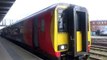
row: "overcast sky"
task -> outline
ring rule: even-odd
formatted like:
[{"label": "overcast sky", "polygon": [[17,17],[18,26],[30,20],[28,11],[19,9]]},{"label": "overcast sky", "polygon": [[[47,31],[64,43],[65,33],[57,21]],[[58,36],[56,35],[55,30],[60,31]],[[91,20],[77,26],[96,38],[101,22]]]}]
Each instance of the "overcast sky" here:
[{"label": "overcast sky", "polygon": [[42,9],[44,9],[44,8],[56,3],[61,3],[59,2],[64,3],[68,3],[82,6],[87,8],[88,12],[89,12],[89,16],[90,20],[107,20],[107,6],[106,8],[107,4],[107,1],[105,0],[16,0],[16,1],[12,7],[11,8],[7,15],[6,15],[4,19],[10,19],[15,20],[13,21],[19,20],[33,13],[34,12],[36,12]]}]

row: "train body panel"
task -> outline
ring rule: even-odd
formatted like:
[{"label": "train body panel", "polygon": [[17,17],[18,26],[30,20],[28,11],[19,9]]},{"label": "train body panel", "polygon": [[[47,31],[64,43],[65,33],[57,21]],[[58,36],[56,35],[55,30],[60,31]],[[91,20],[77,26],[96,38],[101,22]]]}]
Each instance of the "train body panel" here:
[{"label": "train body panel", "polygon": [[33,48],[33,44],[32,39],[33,39],[32,34],[33,36],[32,32],[33,34],[32,30],[33,31],[32,29],[33,25],[33,20],[31,19],[27,19],[29,20],[24,21],[24,25],[23,28],[24,32],[23,33],[24,43],[28,45]]},{"label": "train body panel", "polygon": [[[47,11],[44,13],[40,15],[39,14],[38,20],[39,18],[38,25],[39,23],[38,28],[39,32],[38,30],[39,35],[38,33],[39,39],[39,44],[40,46],[39,47],[47,53],[51,54],[51,55],[55,56],[55,52],[52,44],[53,44],[53,43],[51,39],[51,31],[50,33],[51,29],[51,24],[53,13],[52,15],[53,11],[49,10],[50,11]],[[53,26],[52,25],[52,27],[53,27]]]},{"label": "train body panel", "polygon": [[[88,51],[91,44],[90,33],[90,26],[88,26],[88,14],[86,10],[85,12],[85,8],[79,6],[68,4],[57,4],[52,7],[49,7],[42,11],[36,14],[37,13],[35,13],[29,17],[26,18],[22,20],[22,21],[7,27],[3,29],[2,28],[3,34],[0,34],[6,37],[19,42],[28,46],[28,47],[33,49],[36,50],[36,49],[44,55],[49,55],[58,59],[64,60],[63,59],[62,57],[64,57],[65,60],[65,56],[68,60],[67,56],[70,56],[70,58],[75,59],[79,59],[79,57],[84,56],[86,59],[88,55]],[[89,42],[89,46],[88,44]],[[9,34],[10,33],[12,34]]]}]

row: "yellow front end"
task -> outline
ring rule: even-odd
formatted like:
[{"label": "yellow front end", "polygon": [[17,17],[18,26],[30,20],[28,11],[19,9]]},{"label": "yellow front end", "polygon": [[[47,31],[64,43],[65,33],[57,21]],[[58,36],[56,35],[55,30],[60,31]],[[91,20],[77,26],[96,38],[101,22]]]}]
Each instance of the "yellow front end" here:
[{"label": "yellow front end", "polygon": [[[53,33],[52,31],[53,35],[53,39],[52,42],[53,40],[53,45],[55,52],[63,52],[68,50],[69,48],[68,44],[69,46],[68,41],[69,43],[68,38],[68,33],[66,32],[58,32],[58,11],[57,13],[58,8],[66,9],[68,6],[69,5],[59,5],[55,8],[54,12],[54,16],[53,19],[54,17],[53,22]],[[81,52],[82,50],[82,43],[83,39],[82,41],[82,35],[81,31],[76,31],[76,36],[77,42],[76,40],[76,45],[77,49],[76,47],[77,51],[77,52]],[[58,47],[61,45],[66,45],[66,49],[59,50]],[[90,33],[90,29],[88,32],[88,42],[89,40],[91,44]],[[90,27],[90,26],[89,25],[89,27]]]},{"label": "yellow front end", "polygon": [[58,11],[57,13],[58,8],[61,8],[66,9],[68,7],[64,5],[58,5],[55,10],[54,13],[55,14],[54,17],[55,18],[54,21],[55,22],[54,25],[54,45],[53,43],[55,51],[56,52],[60,52],[67,51],[68,50],[67,46],[66,49],[59,50],[59,48],[58,47],[62,45],[62,49],[64,44],[65,45],[68,46],[68,33],[66,32],[58,32]]},{"label": "yellow front end", "polygon": [[[78,56],[76,55],[80,53],[78,52],[82,53],[80,52],[86,52],[87,53],[87,44],[86,46],[87,42],[87,41],[91,43],[90,32],[90,28],[89,27],[91,26],[88,27],[89,29],[88,33],[87,31],[86,31],[84,35],[84,31],[83,33],[84,29],[83,31],[81,25],[80,27],[78,23],[78,28],[79,26],[81,29],[76,30],[76,28],[72,26],[70,27],[74,28],[74,31],[71,30],[72,32],[73,33],[69,32],[69,30],[65,31],[59,31],[59,27],[61,22],[60,21],[59,16],[60,18],[58,11],[59,8],[65,10],[64,13],[66,11],[69,6],[67,5],[59,5],[57,6],[56,7],[53,13],[54,13],[54,14],[51,24],[51,38],[53,39],[51,39],[53,46],[56,56],[60,57],[61,55],[60,51],[61,52],[66,52],[67,50],[67,53],[71,54],[72,53],[76,54],[73,56]],[[69,41],[69,37],[72,38],[71,36],[74,35],[76,36],[73,36],[73,39],[72,41],[70,39]],[[67,26],[67,30],[68,29],[70,24],[74,22],[72,22],[67,25],[64,26]],[[68,19],[67,23],[70,22],[68,21],[73,19]],[[79,23],[84,23],[82,22],[78,21],[80,22]],[[90,48],[88,47],[88,51]],[[67,17],[69,16],[67,15],[66,15]],[[66,21],[66,19],[63,20]],[[64,25],[64,22],[62,24]],[[85,35],[85,34],[89,34],[87,35]],[[79,16],[81,17],[80,14]],[[88,37],[88,41],[87,39]],[[72,42],[72,44],[70,43]],[[88,45],[89,46],[91,44]],[[84,20],[85,22],[85,19]],[[74,50],[76,51],[73,51]]]},{"label": "yellow front end", "polygon": [[[77,52],[81,52],[82,50],[82,43],[83,39],[82,41],[82,35],[81,31],[77,31],[76,35],[78,36],[76,37],[77,41],[76,44],[77,42]],[[90,49],[91,43],[91,39],[90,28],[90,24],[88,22],[89,27],[87,28],[89,29],[87,33],[88,35],[87,34],[88,40],[88,52]]]},{"label": "yellow front end", "polygon": [[82,50],[82,35],[80,31],[76,31],[78,32],[76,33],[77,37],[76,40],[77,38],[77,43],[76,41],[77,45],[77,52],[81,52]]},{"label": "yellow front end", "polygon": [[90,51],[91,43],[91,33],[90,26],[90,22],[87,24],[89,24],[89,28],[88,35],[88,53]]}]

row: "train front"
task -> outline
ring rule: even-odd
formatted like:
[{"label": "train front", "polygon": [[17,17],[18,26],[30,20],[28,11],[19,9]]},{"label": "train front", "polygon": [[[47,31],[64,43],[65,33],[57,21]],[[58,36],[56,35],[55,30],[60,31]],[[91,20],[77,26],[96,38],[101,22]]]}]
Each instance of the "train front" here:
[{"label": "train front", "polygon": [[89,55],[90,45],[91,40],[90,37],[90,29],[88,17],[88,13],[86,9],[86,8],[74,5],[59,5],[55,10],[55,24],[54,29],[55,27],[54,31],[55,29],[54,38],[55,38],[54,43],[54,47],[56,52],[60,52],[61,57],[63,57],[60,59],[74,59],[79,60],[83,59],[85,60],[87,59]]}]

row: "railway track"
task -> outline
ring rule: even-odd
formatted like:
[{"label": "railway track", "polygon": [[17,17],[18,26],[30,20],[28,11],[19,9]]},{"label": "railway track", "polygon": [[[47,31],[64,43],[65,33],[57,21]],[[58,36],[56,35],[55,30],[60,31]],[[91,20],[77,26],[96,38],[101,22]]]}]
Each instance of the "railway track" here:
[{"label": "railway track", "polygon": [[93,45],[92,44],[90,52],[90,56],[89,60],[107,60],[107,47],[103,46]]}]

